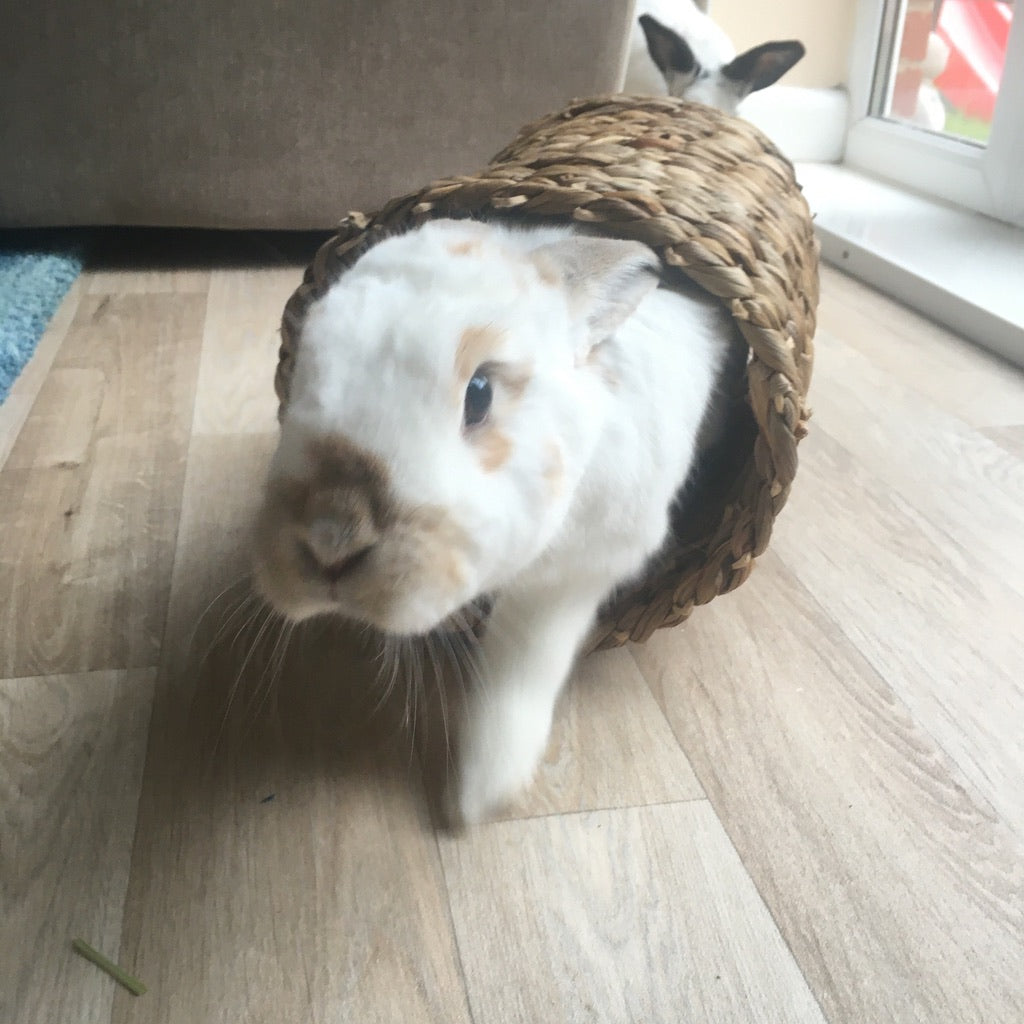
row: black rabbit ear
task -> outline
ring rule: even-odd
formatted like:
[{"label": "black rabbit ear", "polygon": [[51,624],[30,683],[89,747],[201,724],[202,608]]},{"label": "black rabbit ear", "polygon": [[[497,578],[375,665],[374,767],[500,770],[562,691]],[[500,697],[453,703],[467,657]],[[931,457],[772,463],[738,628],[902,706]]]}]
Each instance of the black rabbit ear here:
[{"label": "black rabbit ear", "polygon": [[750,49],[735,58],[721,69],[721,74],[735,86],[741,97],[773,84],[797,63],[806,54],[802,43],[796,40],[766,42]]},{"label": "black rabbit ear", "polygon": [[690,76],[695,77],[700,70],[700,65],[688,43],[675,31],[665,26],[654,18],[645,14],[638,19],[644,33],[649,53],[654,63],[665,77],[676,76]]}]

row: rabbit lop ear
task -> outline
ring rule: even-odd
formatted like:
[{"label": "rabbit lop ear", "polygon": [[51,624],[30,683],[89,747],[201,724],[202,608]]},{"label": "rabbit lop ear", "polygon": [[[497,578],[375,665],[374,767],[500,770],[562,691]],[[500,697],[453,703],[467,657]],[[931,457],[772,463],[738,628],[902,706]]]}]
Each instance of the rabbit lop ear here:
[{"label": "rabbit lop ear", "polygon": [[660,261],[652,250],[639,242],[594,237],[578,236],[541,246],[531,255],[543,274],[555,273],[568,293],[573,310],[586,321],[585,352],[577,352],[577,357],[585,356],[587,351],[611,335],[636,309],[643,298],[658,285]]}]

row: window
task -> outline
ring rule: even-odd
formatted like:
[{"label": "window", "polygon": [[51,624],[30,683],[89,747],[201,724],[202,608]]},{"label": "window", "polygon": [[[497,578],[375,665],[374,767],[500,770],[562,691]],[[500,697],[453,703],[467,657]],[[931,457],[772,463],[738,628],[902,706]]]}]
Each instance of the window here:
[{"label": "window", "polygon": [[1016,0],[860,0],[850,84],[854,122],[847,138],[846,163],[916,189],[1011,223],[1024,224],[1024,18],[1015,17]]}]

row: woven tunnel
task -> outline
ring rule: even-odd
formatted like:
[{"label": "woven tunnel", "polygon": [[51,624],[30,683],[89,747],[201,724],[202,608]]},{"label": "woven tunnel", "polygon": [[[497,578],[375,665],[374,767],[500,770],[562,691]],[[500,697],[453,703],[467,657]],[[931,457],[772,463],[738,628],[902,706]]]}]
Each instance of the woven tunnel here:
[{"label": "woven tunnel", "polygon": [[742,584],[769,542],[774,520],[785,504],[797,467],[797,442],[805,435],[818,291],[818,251],[809,211],[788,160],[751,124],[708,107],[673,99],[615,96],[579,101],[522,129],[516,139],[477,174],[441,180],[391,202],[375,214],[349,213],[333,238],[323,245],[285,308],[275,387],[284,411],[301,324],[307,309],[376,239],[438,217],[468,217],[529,222],[553,219],[585,223],[603,235],[645,242],[661,256],[667,286],[700,287],[725,303],[750,351],[746,366],[739,365],[724,394],[730,403],[727,440],[701,465],[677,505],[672,534],[642,579],[611,596],[601,611],[590,649],[646,640],[656,629],[682,623],[695,607]]}]

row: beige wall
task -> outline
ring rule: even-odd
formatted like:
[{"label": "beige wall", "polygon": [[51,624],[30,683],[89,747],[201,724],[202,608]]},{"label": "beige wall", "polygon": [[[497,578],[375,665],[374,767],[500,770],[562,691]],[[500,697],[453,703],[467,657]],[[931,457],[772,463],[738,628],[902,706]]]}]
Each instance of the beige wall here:
[{"label": "beige wall", "polygon": [[805,44],[808,54],[783,80],[784,84],[827,87],[846,82],[849,45],[852,38],[856,0],[711,0],[709,12],[729,35],[739,51],[772,39],[797,38]]}]

